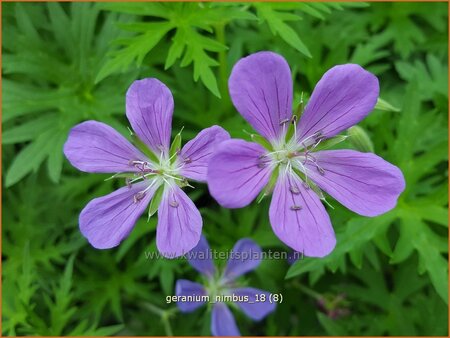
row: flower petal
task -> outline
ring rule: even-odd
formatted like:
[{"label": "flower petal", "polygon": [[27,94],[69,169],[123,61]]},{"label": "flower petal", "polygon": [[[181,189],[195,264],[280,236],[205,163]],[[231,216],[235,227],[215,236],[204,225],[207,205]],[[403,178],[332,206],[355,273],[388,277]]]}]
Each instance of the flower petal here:
[{"label": "flower petal", "polygon": [[233,315],[227,305],[223,303],[216,303],[213,307],[212,312],[211,331],[213,336],[240,336],[240,332],[237,326]]},{"label": "flower petal", "polygon": [[170,187],[166,187],[158,211],[158,222],[156,234],[157,236],[157,245],[158,249],[162,255],[168,258],[174,258],[185,254],[197,245],[200,239],[202,228],[202,219],[200,213],[192,201],[176,184]]},{"label": "flower petal", "polygon": [[180,153],[179,159],[183,164],[181,171],[181,175],[194,180],[205,182],[207,178],[207,173],[208,163],[213,152],[218,144],[230,138],[229,133],[219,126],[212,126],[212,127],[204,129],[193,139],[185,144]]},{"label": "flower petal", "polygon": [[91,200],[82,211],[79,217],[79,225],[83,236],[87,238],[91,245],[98,249],[108,249],[116,246],[125,238],[126,238],[134,226],[137,220],[145,210],[153,195],[157,187],[155,186],[146,191],[142,198],[135,201],[135,195],[144,190],[149,186],[149,181],[144,181],[128,187],[121,188],[105,196]]},{"label": "flower petal", "polygon": [[257,268],[261,261],[262,251],[260,247],[257,243],[250,239],[245,238],[238,241],[233,248],[231,255],[228,260],[226,268],[224,272],[223,277],[225,280],[230,281],[244,274]]},{"label": "flower petal", "polygon": [[336,242],[334,232],[328,215],[318,196],[310,189],[305,187],[299,177],[294,173],[288,173],[279,177],[274,190],[269,212],[270,221],[274,232],[285,244],[297,251],[302,252],[305,256],[322,257],[327,255],[334,249]]},{"label": "flower petal", "polygon": [[283,129],[286,124],[280,122],[290,119],[292,115],[292,101],[293,87],[290,68],[285,59],[281,56],[275,53],[269,52],[259,52],[241,59],[235,64],[229,79],[229,89],[231,98],[236,108],[239,112],[252,126],[257,131],[268,140],[278,140],[283,133]]},{"label": "flower petal", "polygon": [[186,255],[189,263],[191,266],[201,273],[211,277],[215,274],[215,267],[212,258],[212,256],[209,245],[204,235],[202,235],[197,245],[190,251]]},{"label": "flower petal", "polygon": [[354,125],[366,117],[366,115],[372,111],[377,101],[379,93],[379,86],[378,79],[371,73],[365,70],[361,66],[354,64],[346,64],[333,67],[325,73],[316,86],[301,118],[298,125],[298,130],[299,140],[302,141],[318,132],[326,138],[331,137]]},{"label": "flower petal", "polygon": [[196,300],[198,295],[199,300],[193,301],[178,301],[177,306],[181,312],[191,312],[195,310],[206,303],[200,296],[206,296],[207,292],[201,284],[197,283],[188,280],[180,279],[182,280],[177,280],[176,284],[175,289],[176,296],[193,296]]},{"label": "flower petal", "polygon": [[272,171],[270,167],[261,165],[260,156],[266,153],[266,150],[258,144],[236,139],[232,139],[221,143],[217,148],[209,163],[208,172],[208,184],[211,195],[223,206],[229,208],[238,208],[243,207],[251,203],[268,182]]},{"label": "flower petal", "polygon": [[77,125],[71,129],[69,136],[64,146],[64,154],[73,166],[82,171],[88,172],[101,173],[134,172],[139,170],[129,164],[130,160],[145,160],[146,157],[113,128],[103,123],[95,121],[87,121]]},{"label": "flower petal", "polygon": [[[239,288],[231,289],[230,292],[242,298],[247,297],[246,301],[235,302],[241,309],[246,315],[254,320],[258,321],[262,319],[275,310],[276,306],[276,302],[270,302],[270,297],[271,293],[269,292],[254,288],[247,287],[245,288]],[[265,301],[262,300],[264,296]]]},{"label": "flower petal", "polygon": [[163,151],[167,156],[170,145],[172,122],[172,118],[174,106],[173,98],[171,92],[163,83],[153,77],[140,80],[134,81],[127,91],[126,98],[126,115],[133,129],[138,137],[150,147],[157,155]]},{"label": "flower petal", "polygon": [[375,154],[369,153],[363,153],[352,150],[332,150],[316,152],[313,155],[319,166],[325,170],[322,176],[311,163],[308,167],[308,175],[317,185],[349,209],[359,214],[366,216],[376,216],[386,212],[395,207],[398,198],[405,187],[405,183],[402,172],[396,167]]}]

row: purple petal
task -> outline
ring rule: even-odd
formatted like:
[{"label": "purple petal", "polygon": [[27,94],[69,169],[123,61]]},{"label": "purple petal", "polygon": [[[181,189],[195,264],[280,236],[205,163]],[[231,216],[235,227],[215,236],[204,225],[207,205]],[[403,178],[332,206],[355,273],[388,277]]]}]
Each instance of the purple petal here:
[{"label": "purple petal", "polygon": [[303,183],[297,175],[293,173],[288,173],[279,177],[274,190],[269,212],[270,220],[274,233],[287,245],[293,249],[302,253],[306,256],[321,257],[328,255],[335,248],[336,241],[333,229],[328,215],[318,196],[310,188],[306,189]]},{"label": "purple petal", "polygon": [[395,207],[398,198],[405,187],[405,183],[402,172],[396,167],[375,154],[369,153],[363,153],[351,150],[332,150],[313,153],[318,165],[324,169],[324,175],[319,174],[314,165],[308,165],[308,174],[313,181],[321,188],[349,209],[359,214],[366,216],[376,216],[386,212]]},{"label": "purple petal", "polygon": [[262,251],[259,245],[255,242],[253,240],[244,238],[238,241],[233,248],[231,255],[229,259],[223,276],[224,280],[230,281],[246,273],[255,269],[259,265],[261,261]]},{"label": "purple petal", "polygon": [[197,245],[190,251],[186,254],[189,264],[201,273],[206,275],[210,277],[214,275],[215,271],[214,264],[212,258],[212,254],[208,243],[205,237],[202,235]]},{"label": "purple petal", "polygon": [[166,187],[158,210],[157,241],[157,245],[158,249],[162,255],[168,258],[174,258],[185,254],[197,245],[200,239],[202,228],[202,219],[198,210],[192,201],[176,184],[170,187]]},{"label": "purple petal", "polygon": [[[230,292],[240,297],[243,301],[245,296],[246,297],[245,301],[234,302],[236,303],[246,315],[254,320],[258,321],[262,319],[275,310],[276,306],[276,302],[270,302],[270,297],[271,293],[269,292],[254,288],[246,287],[248,288],[239,288],[231,289]],[[262,300],[264,296],[265,301]]]},{"label": "purple petal", "polygon": [[219,126],[213,126],[203,130],[193,139],[185,144],[181,151],[179,159],[183,164],[181,174],[186,177],[195,180],[205,182],[207,178],[207,173],[208,163],[213,152],[218,144],[230,138],[229,133]]},{"label": "purple petal", "polygon": [[291,118],[292,112],[292,97],[293,91],[291,73],[289,66],[284,58],[276,53],[268,52],[258,52],[242,59],[235,64],[229,79],[229,89],[231,98],[236,108],[239,112],[252,126],[257,131],[268,140],[279,140],[283,132],[284,128],[287,124],[282,122]]},{"label": "purple petal", "polygon": [[157,186],[148,189],[142,197],[136,200],[135,196],[146,189],[149,185],[149,181],[144,181],[128,187],[121,188],[105,196],[93,199],[87,205],[82,211],[79,217],[79,223],[82,234],[87,238],[91,245],[98,249],[108,249],[116,246],[125,238],[126,238],[134,226],[137,220],[145,210],[153,195]]},{"label": "purple petal", "polygon": [[331,137],[354,125],[366,117],[366,115],[372,111],[377,101],[379,93],[378,78],[358,65],[354,64],[346,64],[333,67],[325,73],[316,86],[301,118],[298,125],[298,130],[299,140],[302,141],[316,133],[320,133],[324,137]]},{"label": "purple petal", "polygon": [[236,139],[232,139],[221,143],[217,148],[209,163],[208,174],[208,185],[211,195],[223,206],[229,208],[239,208],[250,204],[269,181],[272,170],[271,168],[262,164],[260,156],[267,152],[263,147],[258,144]]},{"label": "purple petal", "polygon": [[174,105],[172,95],[169,89],[163,83],[153,77],[140,80],[134,81],[127,91],[126,98],[126,115],[133,129],[138,137],[150,147],[156,154],[160,154],[162,150],[167,154],[170,144],[172,118]]},{"label": "purple petal", "polygon": [[195,298],[195,301],[178,301],[177,305],[181,312],[191,312],[195,310],[199,307],[205,304],[207,302],[201,297],[207,295],[206,291],[202,285],[188,280],[181,279],[176,282],[175,290],[176,296],[190,296]]},{"label": "purple petal", "polygon": [[147,158],[129,142],[124,137],[111,127],[103,123],[95,121],[87,121],[77,125],[71,129],[69,136],[64,146],[64,154],[73,166],[82,171],[88,172],[101,173],[134,172],[138,170],[136,167],[129,165],[130,160],[144,160]]},{"label": "purple petal", "polygon": [[213,307],[212,312],[211,331],[213,336],[240,336],[240,332],[237,326],[233,315],[229,309],[228,306],[223,303],[216,303]]}]

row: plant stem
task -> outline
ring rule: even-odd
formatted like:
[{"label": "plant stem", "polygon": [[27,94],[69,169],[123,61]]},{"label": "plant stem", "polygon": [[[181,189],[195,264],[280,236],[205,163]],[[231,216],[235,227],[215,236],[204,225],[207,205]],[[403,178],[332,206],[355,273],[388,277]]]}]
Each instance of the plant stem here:
[{"label": "plant stem", "polygon": [[162,320],[166,334],[166,336],[173,336],[173,333],[169,319],[167,316],[163,316],[165,317],[162,317]]},{"label": "plant stem", "polygon": [[160,317],[163,324],[166,335],[167,336],[173,336],[173,333],[170,322],[169,317],[176,312],[176,309],[172,309],[164,310],[150,303],[146,302],[142,303],[144,307],[150,311],[151,312],[159,316]]},{"label": "plant stem", "polygon": [[318,300],[323,297],[320,294],[313,290],[299,283],[298,281],[294,280],[293,282],[293,286],[297,288],[306,294],[317,300]]}]

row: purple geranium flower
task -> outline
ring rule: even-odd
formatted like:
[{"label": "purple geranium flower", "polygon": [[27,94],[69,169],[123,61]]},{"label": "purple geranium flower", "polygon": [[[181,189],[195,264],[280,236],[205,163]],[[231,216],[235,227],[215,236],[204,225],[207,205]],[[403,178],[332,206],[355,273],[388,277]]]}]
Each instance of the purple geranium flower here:
[{"label": "purple geranium flower", "polygon": [[[187,254],[188,262],[206,278],[206,286],[187,280],[180,279],[176,283],[176,297],[186,297],[186,300],[181,300],[176,303],[181,312],[191,312],[206,303],[205,297],[206,295],[212,305],[211,333],[215,336],[240,336],[234,317],[225,302],[229,302],[233,306],[237,306],[249,317],[254,320],[259,321],[276,309],[276,303],[270,301],[270,293],[252,287],[239,287],[234,281],[239,277],[257,268],[261,261],[262,250],[255,242],[249,239],[241,239],[235,244],[223,273],[219,275],[213,263],[211,252],[206,238],[202,236],[197,246]],[[190,302],[190,298],[195,300]]]},{"label": "purple geranium flower", "polygon": [[181,139],[178,134],[170,148],[171,128],[174,104],[171,92],[165,85],[156,79],[149,78],[136,81],[129,88],[126,97],[126,115],[135,132],[134,139],[141,150],[137,149],[120,134],[108,125],[95,121],[83,122],[72,129],[64,146],[64,153],[73,166],[82,171],[97,173],[118,173],[112,177],[124,177],[127,185],[108,195],[93,199],[82,211],[79,218],[80,229],[82,233],[95,248],[105,249],[117,246],[131,231],[137,220],[150,203],[149,217],[158,210],[158,222],[156,234],[158,251],[170,258],[182,255],[194,247],[200,239],[202,227],[202,218],[197,208],[181,188],[188,185],[187,178],[204,182],[206,178],[208,160],[217,144],[229,138],[229,134],[220,127],[214,126],[203,130],[180,150]]},{"label": "purple geranium flower", "polygon": [[362,120],[375,106],[380,91],[377,77],[355,64],[338,65],[326,72],[315,88],[301,118],[297,123],[298,116],[292,114],[292,102],[293,86],[290,69],[284,58],[272,52],[259,52],[242,59],[235,65],[229,80],[230,95],[235,106],[240,113],[263,137],[252,135],[257,143],[234,139],[223,142],[211,158],[208,171],[208,183],[211,194],[223,207],[238,208],[248,205],[267,186],[263,194],[273,193],[269,214],[271,224],[274,232],[285,244],[307,256],[323,257],[334,249],[336,238],[329,217],[321,201],[321,188],[348,208],[359,214],[367,216],[377,216],[393,208],[405,186],[403,175],[398,168],[372,153],[363,153],[352,150],[332,150],[318,151],[324,144],[338,141],[336,135]]}]

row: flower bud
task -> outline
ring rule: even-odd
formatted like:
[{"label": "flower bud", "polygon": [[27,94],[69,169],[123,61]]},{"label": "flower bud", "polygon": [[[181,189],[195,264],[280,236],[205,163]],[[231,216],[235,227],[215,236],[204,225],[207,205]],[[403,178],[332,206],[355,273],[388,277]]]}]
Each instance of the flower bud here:
[{"label": "flower bud", "polygon": [[349,139],[351,143],[355,148],[357,150],[363,152],[374,152],[374,149],[373,144],[369,136],[365,130],[362,127],[358,126],[354,126],[349,129],[348,130]]}]

